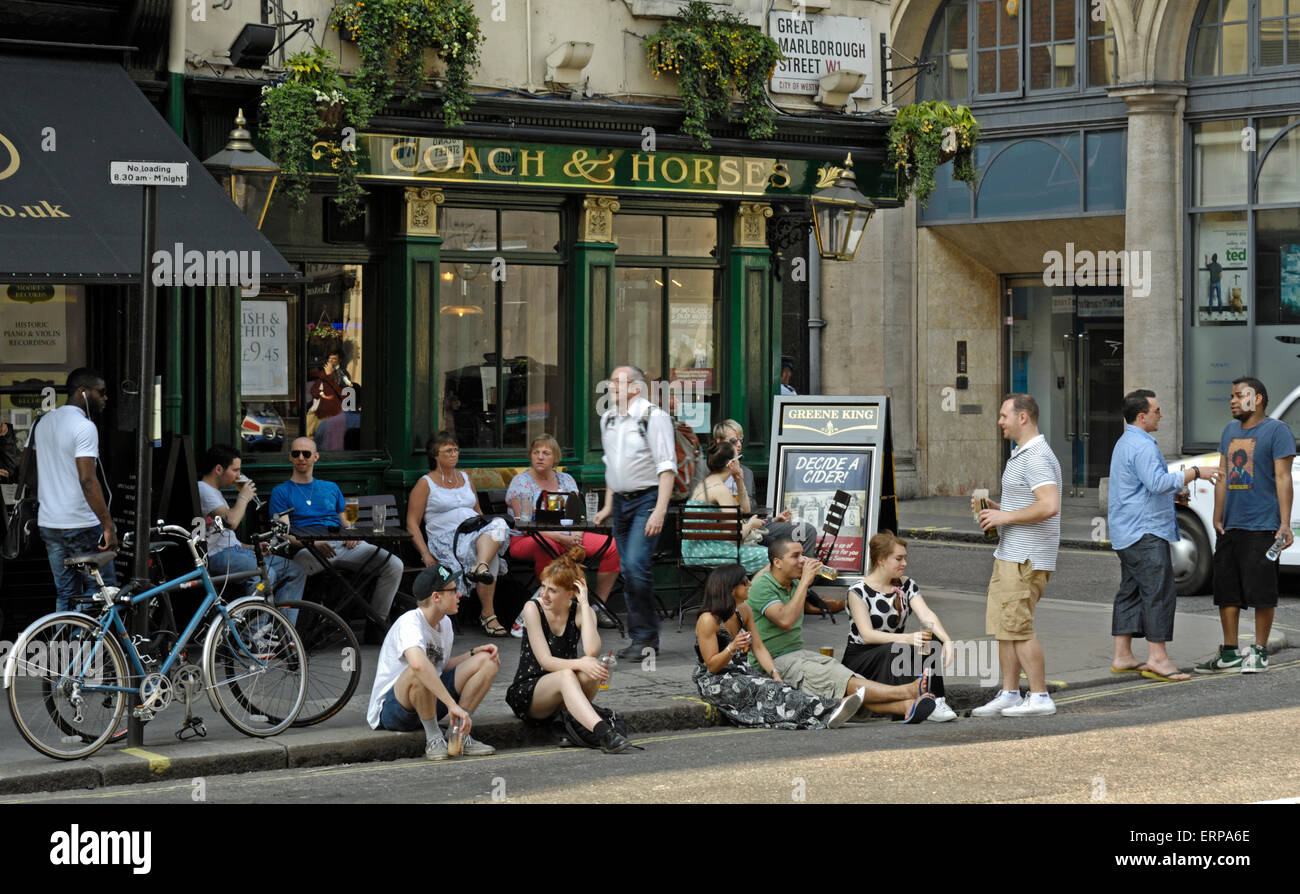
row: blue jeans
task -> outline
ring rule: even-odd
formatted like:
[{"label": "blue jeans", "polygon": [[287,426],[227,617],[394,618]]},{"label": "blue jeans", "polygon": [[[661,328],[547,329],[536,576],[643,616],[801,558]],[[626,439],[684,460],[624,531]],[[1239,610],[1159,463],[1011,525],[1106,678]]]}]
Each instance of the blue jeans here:
[{"label": "blue jeans", "polygon": [[[302,599],[307,576],[305,569],[291,560],[280,556],[267,556],[267,566],[270,578],[268,585],[274,592],[274,602],[280,602]],[[233,547],[209,556],[208,563],[209,574],[215,576],[257,570],[256,556],[252,550],[241,547]],[[254,577],[242,582],[245,588],[245,595],[254,595],[258,578]],[[296,610],[285,613],[291,623],[296,623]]]},{"label": "blue jeans", "polygon": [[[412,708],[404,708],[394,695],[395,684],[388,688],[381,700],[381,712],[379,728],[394,731],[413,731],[421,729],[423,725],[417,711]],[[455,685],[455,669],[446,669],[440,675],[440,679],[452,699],[459,702],[460,695]],[[440,720],[448,714],[447,707],[439,700],[436,704],[436,719]]]},{"label": "blue jeans", "polygon": [[[39,531],[45,546],[56,589],[56,610],[67,611],[73,604],[92,600],[99,589],[92,578],[62,564],[64,560],[75,556],[98,552],[98,544],[104,530],[101,524],[82,529],[60,529],[40,527]],[[116,585],[117,581],[114,567],[112,562],[99,570],[105,585]]]},{"label": "blue jeans", "polygon": [[612,525],[625,587],[625,598],[628,610],[628,625],[629,635],[634,643],[645,643],[659,648],[659,622],[654,603],[654,584],[652,564],[658,536],[646,536],[645,525],[655,508],[658,491],[657,487],[635,498],[625,499],[616,493],[613,498]]},{"label": "blue jeans", "polygon": [[1208,297],[1210,308],[1218,307],[1222,309],[1221,282],[1214,282],[1209,285]]}]

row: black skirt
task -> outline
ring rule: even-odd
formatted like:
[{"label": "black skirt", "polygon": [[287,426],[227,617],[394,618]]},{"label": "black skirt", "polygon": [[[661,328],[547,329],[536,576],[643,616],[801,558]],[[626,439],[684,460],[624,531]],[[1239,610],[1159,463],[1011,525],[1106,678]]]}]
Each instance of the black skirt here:
[{"label": "black skirt", "polygon": [[930,671],[931,677],[929,690],[937,697],[944,697],[943,677],[939,675],[942,659],[941,648],[937,645],[924,657],[913,646],[893,643],[864,645],[849,643],[846,647],[843,664],[860,677],[887,685],[900,685],[913,682],[925,671]]}]

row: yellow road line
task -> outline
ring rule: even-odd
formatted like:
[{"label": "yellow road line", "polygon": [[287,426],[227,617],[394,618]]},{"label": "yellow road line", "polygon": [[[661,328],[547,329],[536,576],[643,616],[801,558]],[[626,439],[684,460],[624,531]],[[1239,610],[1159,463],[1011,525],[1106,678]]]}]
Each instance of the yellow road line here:
[{"label": "yellow road line", "polygon": [[[1142,678],[1148,682],[1134,685],[1108,689],[1096,692],[1087,692],[1053,700],[1058,704],[1069,704],[1116,694],[1146,690],[1173,685],[1184,685],[1228,678],[1235,678],[1239,674],[1231,673],[1208,675],[1198,675],[1194,673],[1190,680],[1173,683]],[[1269,671],[1280,670],[1300,666],[1300,659],[1280,664],[1270,666]]]},{"label": "yellow road line", "polygon": [[122,753],[141,758],[148,761],[150,772],[157,774],[165,773],[171,767],[171,762],[169,758],[163,755],[152,752],[139,748],[130,747],[122,749]]}]

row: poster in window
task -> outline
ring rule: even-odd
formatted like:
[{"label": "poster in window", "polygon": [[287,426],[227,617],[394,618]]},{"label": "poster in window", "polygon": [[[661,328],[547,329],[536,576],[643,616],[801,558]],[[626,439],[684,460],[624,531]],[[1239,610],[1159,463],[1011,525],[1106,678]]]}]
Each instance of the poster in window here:
[{"label": "poster in window", "polygon": [[827,511],[838,490],[849,492],[850,500],[828,564],[841,572],[863,573],[865,516],[875,448],[868,446],[833,448],[796,444],[783,444],[780,448],[781,502],[776,511],[790,510],[795,523],[807,523],[820,533],[826,520]]},{"label": "poster in window", "polygon": [[1280,302],[1283,313],[1294,319],[1300,319],[1300,244],[1290,244],[1281,246],[1280,259],[1281,263],[1280,278]]},{"label": "poster in window", "polygon": [[290,395],[288,337],[288,309],[286,300],[244,300],[241,304],[241,394],[244,398],[265,399],[288,399]]},{"label": "poster in window", "polygon": [[69,308],[77,302],[77,296],[61,285],[15,283],[0,287],[0,360],[5,365],[35,365],[65,367],[69,359]]},{"label": "poster in window", "polygon": [[1244,325],[1247,321],[1247,312],[1249,300],[1249,273],[1247,257],[1248,230],[1244,224],[1232,223],[1226,225],[1203,222],[1200,227],[1199,246],[1195,276],[1195,299],[1197,325]]}]

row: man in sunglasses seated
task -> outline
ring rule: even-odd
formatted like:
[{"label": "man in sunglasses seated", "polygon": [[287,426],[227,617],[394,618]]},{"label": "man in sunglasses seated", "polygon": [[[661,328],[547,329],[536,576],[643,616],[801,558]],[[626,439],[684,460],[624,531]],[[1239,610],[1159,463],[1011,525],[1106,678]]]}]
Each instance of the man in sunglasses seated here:
[{"label": "man in sunglasses seated", "polygon": [[[270,512],[273,517],[291,511],[290,522],[296,528],[345,526],[345,500],[339,487],[334,483],[314,478],[313,470],[319,455],[314,439],[301,436],[292,442],[290,450],[293,472],[289,480],[275,487],[271,495]],[[387,619],[403,572],[403,564],[400,558],[373,544],[355,540],[317,541],[316,548],[334,567],[353,571],[383,562],[376,578],[371,603],[372,614],[379,618]],[[324,569],[308,550],[301,550],[293,560],[303,566],[309,576]],[[373,635],[372,625],[368,621],[367,632]],[[376,552],[382,552],[383,556],[375,557]]]}]

